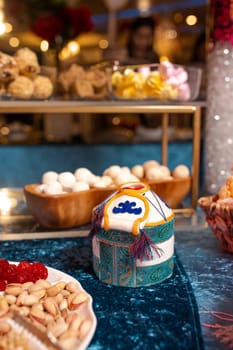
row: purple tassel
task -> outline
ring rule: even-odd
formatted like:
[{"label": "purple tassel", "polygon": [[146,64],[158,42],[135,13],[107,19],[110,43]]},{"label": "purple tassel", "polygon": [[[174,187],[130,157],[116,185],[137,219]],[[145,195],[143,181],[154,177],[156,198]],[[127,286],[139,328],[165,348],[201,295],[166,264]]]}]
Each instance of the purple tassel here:
[{"label": "purple tassel", "polygon": [[99,232],[101,228],[101,224],[103,216],[104,210],[104,205],[101,205],[96,208],[93,213],[92,220],[91,229],[89,235],[92,237],[96,235]]},{"label": "purple tassel", "polygon": [[130,255],[131,255],[136,259],[140,259],[140,261],[145,260],[151,260],[152,258],[152,251],[154,250],[158,256],[159,257],[161,257],[163,253],[162,249],[161,249],[154,243],[152,241],[149,236],[145,233],[146,232],[142,230],[141,229],[139,238],[135,240],[135,242],[130,245],[129,248]]}]

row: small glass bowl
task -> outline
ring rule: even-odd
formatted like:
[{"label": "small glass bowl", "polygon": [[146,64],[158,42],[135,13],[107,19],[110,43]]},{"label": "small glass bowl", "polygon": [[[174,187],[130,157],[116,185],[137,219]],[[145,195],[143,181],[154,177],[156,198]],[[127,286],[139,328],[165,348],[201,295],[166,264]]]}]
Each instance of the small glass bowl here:
[{"label": "small glass bowl", "polygon": [[175,65],[169,62],[167,65],[163,63],[146,65],[147,64],[139,65],[117,66],[113,67],[111,79],[110,89],[112,97],[116,99],[131,100],[145,100],[150,99],[164,102],[165,101],[189,101],[194,100],[198,97],[201,83],[202,71],[200,68],[192,67],[186,67],[179,65]]}]

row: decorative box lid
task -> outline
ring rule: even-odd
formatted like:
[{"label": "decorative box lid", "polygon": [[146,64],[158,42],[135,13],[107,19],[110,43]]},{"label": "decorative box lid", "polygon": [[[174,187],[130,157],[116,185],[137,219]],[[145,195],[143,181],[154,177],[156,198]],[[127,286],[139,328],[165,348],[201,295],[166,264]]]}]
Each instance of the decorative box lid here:
[{"label": "decorative box lid", "polygon": [[98,206],[93,211],[92,227],[91,234],[98,234],[102,229],[106,231],[112,230],[128,232],[135,238],[131,250],[135,258],[141,258],[145,256],[145,252],[149,251],[148,256],[151,257],[151,248],[157,250],[155,245],[148,236],[145,231],[146,226],[151,227],[161,225],[174,219],[174,212],[169,208],[165,202],[161,199],[150,189],[149,185],[142,182],[131,182],[121,185],[115,193],[114,193]]},{"label": "decorative box lid", "polygon": [[121,185],[116,193],[115,193],[104,202],[104,210],[101,225],[105,230],[114,229],[120,230],[133,233],[134,235],[138,235],[140,230],[145,226],[156,226],[164,223],[172,219],[174,215],[172,210],[152,191],[150,189],[148,185],[144,183],[132,182],[134,183],[128,183]]}]

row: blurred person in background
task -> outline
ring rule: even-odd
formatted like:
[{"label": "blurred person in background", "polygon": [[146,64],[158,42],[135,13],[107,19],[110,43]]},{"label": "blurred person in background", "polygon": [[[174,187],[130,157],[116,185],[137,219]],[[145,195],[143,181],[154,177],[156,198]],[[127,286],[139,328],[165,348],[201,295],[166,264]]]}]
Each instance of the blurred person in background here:
[{"label": "blurred person in background", "polygon": [[[120,47],[114,48],[109,47],[105,52],[105,59],[114,61],[121,65],[153,64],[159,63],[159,57],[154,48],[154,44],[156,24],[152,17],[137,17],[132,22],[129,30],[127,43],[124,48]],[[122,128],[132,130],[135,132],[139,126],[152,127],[156,127],[161,125],[161,115],[159,114],[154,115],[148,114],[134,114],[131,115],[127,114],[127,118],[122,114],[117,116],[118,124],[114,128],[119,130]]]},{"label": "blurred person in background", "polygon": [[155,26],[155,20],[151,17],[137,17],[132,23],[130,29],[128,42],[127,47],[127,56],[129,56],[125,59],[129,62],[137,64],[144,63],[159,63],[159,57],[153,48],[154,44]]},{"label": "blurred person in background", "polygon": [[159,57],[154,48],[154,42],[155,30],[156,28],[154,19],[151,17],[138,17],[134,19],[130,26],[128,34],[128,39],[126,45],[123,47],[117,43],[113,46],[111,46],[104,50],[103,55],[103,59],[110,61],[118,61],[122,64],[140,64],[159,63]]}]

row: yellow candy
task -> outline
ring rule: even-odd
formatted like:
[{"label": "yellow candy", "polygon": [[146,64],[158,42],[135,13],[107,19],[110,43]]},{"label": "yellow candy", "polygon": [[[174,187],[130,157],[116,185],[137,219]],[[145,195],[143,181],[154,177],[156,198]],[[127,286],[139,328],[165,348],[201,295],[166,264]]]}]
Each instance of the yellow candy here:
[{"label": "yellow candy", "polygon": [[111,79],[112,85],[120,85],[122,81],[122,74],[119,72],[117,71],[113,73]]},{"label": "yellow candy", "polygon": [[136,91],[134,87],[127,87],[129,88],[125,88],[122,93],[122,97],[128,99],[128,98],[132,98],[136,97]]},{"label": "yellow candy", "polygon": [[[233,197],[233,181],[229,178],[227,181],[227,188],[230,193],[231,197]],[[231,181],[228,181],[229,180]]]},{"label": "yellow candy", "polygon": [[159,97],[162,101],[165,101],[170,99],[174,99],[174,95],[175,97],[178,95],[175,95],[174,90],[171,86],[167,84],[163,84],[163,85],[160,90]]},{"label": "yellow candy", "polygon": [[158,75],[160,74],[155,73],[151,73],[146,80],[146,83],[149,87],[154,88],[159,88],[162,84],[163,83],[160,76]]},{"label": "yellow candy", "polygon": [[226,181],[226,185],[229,186],[233,185],[233,175],[229,177],[228,177]]},{"label": "yellow candy", "polygon": [[221,187],[218,194],[219,194],[219,198],[222,199],[223,199],[231,197],[231,194],[226,185],[223,185],[225,186]]},{"label": "yellow candy", "polygon": [[112,74],[112,83],[115,89],[115,94],[119,97],[126,99],[134,99],[153,98],[158,99],[164,101],[169,100],[173,100],[177,99],[178,95],[178,90],[170,85],[166,83],[160,75],[158,71],[153,71],[147,76],[146,76],[140,72],[136,72],[132,69],[128,68],[122,73],[118,71]]}]

